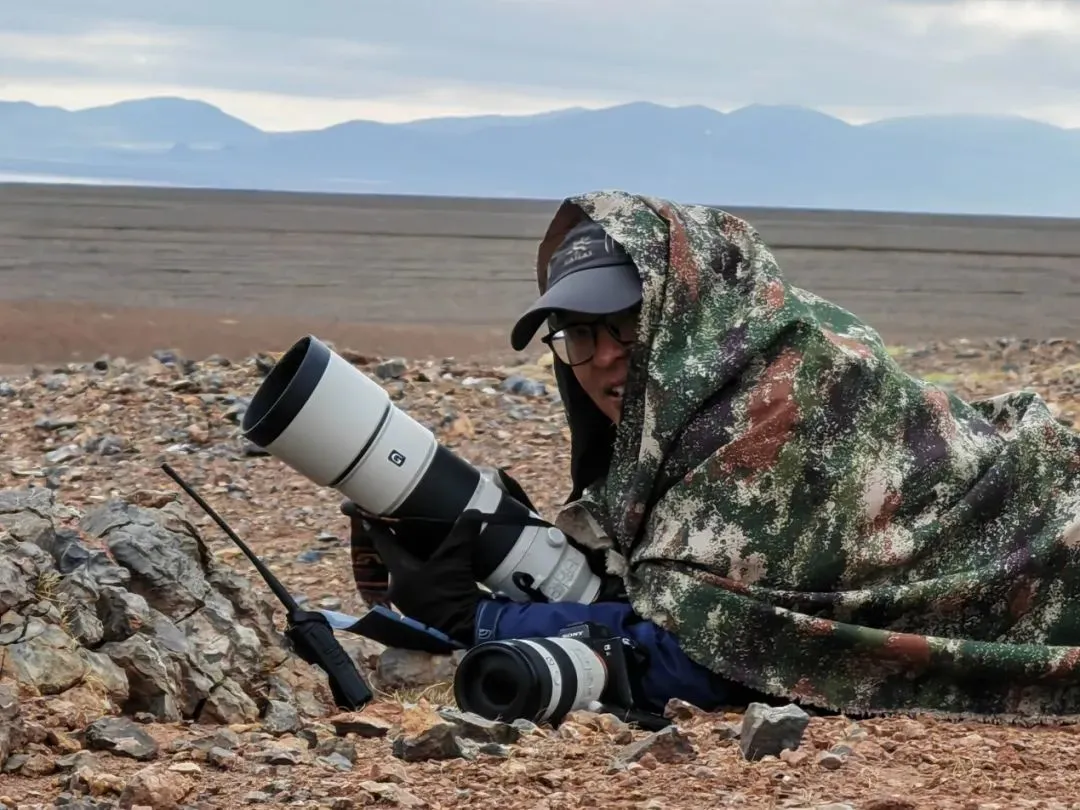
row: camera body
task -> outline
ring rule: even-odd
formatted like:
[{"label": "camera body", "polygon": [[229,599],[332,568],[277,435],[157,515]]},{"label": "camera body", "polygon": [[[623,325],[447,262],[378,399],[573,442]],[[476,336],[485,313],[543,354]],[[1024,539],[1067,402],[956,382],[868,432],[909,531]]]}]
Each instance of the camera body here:
[{"label": "camera body", "polygon": [[582,709],[612,714],[647,727],[658,728],[668,724],[664,719],[638,708],[634,686],[647,663],[645,651],[632,640],[614,634],[605,626],[590,622],[568,625],[557,636],[490,641],[473,646],[462,658],[455,673],[454,688],[455,700],[460,708],[492,720],[511,722],[518,719],[558,724],[571,712]]}]

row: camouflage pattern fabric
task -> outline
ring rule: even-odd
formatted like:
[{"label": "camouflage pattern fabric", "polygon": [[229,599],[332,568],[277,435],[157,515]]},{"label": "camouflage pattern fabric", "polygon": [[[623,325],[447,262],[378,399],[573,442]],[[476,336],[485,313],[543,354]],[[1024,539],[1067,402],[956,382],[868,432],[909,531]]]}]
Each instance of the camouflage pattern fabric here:
[{"label": "camouflage pattern fabric", "polygon": [[1021,391],[971,403],[902,371],[877,333],[853,314],[785,281],[772,252],[748,223],[720,210],[613,191],[571,197],[558,209],[540,259],[584,212],[625,246],[641,270],[644,290],[640,329],[608,476],[566,507],[565,515],[583,513],[608,536],[624,566],[628,596],[637,612],[675,633],[688,656],[724,677],[772,695],[850,714],[909,712],[1018,721],[1080,716],[1080,436],[1056,421],[1039,395]]}]

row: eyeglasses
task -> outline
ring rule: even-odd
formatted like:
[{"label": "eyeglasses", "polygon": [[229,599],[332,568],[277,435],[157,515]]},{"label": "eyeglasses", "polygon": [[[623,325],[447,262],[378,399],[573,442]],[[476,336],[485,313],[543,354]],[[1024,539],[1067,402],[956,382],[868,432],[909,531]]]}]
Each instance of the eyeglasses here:
[{"label": "eyeglasses", "polygon": [[637,311],[621,313],[592,321],[567,324],[549,333],[541,339],[561,361],[570,366],[581,365],[591,360],[595,356],[598,328],[603,327],[612,338],[624,347],[628,347],[634,343],[637,335],[638,319]]}]

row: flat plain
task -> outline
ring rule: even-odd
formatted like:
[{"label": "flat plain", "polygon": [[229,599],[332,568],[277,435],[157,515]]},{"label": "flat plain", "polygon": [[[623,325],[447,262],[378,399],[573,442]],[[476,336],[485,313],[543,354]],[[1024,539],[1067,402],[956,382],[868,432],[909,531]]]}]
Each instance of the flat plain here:
[{"label": "flat plain", "polygon": [[[390,197],[0,184],[0,364],[86,360],[102,354],[136,357],[166,346],[196,356],[282,349],[308,331],[366,353],[415,356],[507,356],[509,325],[535,294],[534,251],[558,202]],[[853,310],[892,343],[1003,336],[1044,338],[1074,335],[1080,325],[1080,221],[732,208],[759,229],[793,282]]]}]

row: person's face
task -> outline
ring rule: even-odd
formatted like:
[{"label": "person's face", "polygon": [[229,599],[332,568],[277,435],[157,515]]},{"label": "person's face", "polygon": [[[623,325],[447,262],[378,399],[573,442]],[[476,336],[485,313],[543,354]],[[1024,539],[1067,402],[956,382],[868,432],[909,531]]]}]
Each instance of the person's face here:
[{"label": "person's face", "polygon": [[553,332],[547,340],[558,358],[571,366],[580,385],[596,405],[613,423],[618,424],[621,418],[623,396],[628,370],[628,360],[630,348],[636,337],[638,319],[636,309],[602,317],[571,313],[564,314],[556,320]]}]

